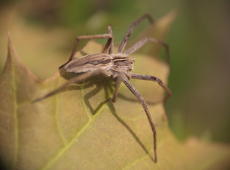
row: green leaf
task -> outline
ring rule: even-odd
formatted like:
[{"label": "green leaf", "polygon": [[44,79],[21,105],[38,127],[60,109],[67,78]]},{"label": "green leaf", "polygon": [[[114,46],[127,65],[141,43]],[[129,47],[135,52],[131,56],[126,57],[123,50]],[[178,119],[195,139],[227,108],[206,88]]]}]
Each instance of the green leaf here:
[{"label": "green leaf", "polygon": [[[32,170],[38,169],[39,170],[74,170],[78,169],[82,170],[125,169],[163,170],[172,169],[186,170],[200,169],[205,170],[215,167],[223,167],[230,155],[230,151],[228,146],[219,145],[201,142],[193,139],[184,144],[177,141],[169,129],[165,115],[165,111],[162,103],[152,104],[149,107],[157,127],[158,139],[158,155],[159,161],[156,165],[151,159],[152,151],[152,135],[151,130],[143,110],[141,106],[123,85],[120,90],[120,96],[115,104],[105,101],[111,94],[111,84],[107,81],[101,81],[98,86],[102,88],[99,92],[95,84],[88,87],[85,85],[74,85],[62,92],[43,101],[33,104],[31,101],[58,87],[66,81],[57,74],[45,81],[41,81],[35,76],[21,63],[16,55],[13,47],[11,41],[9,41],[8,48],[8,55],[4,70],[0,77],[0,157],[7,169]],[[167,83],[168,65],[145,55],[135,55],[136,60],[135,67],[135,73],[149,74],[157,76]],[[163,98],[163,90],[156,84],[150,82],[140,81],[134,81],[132,82],[148,101],[161,101]],[[101,46],[91,41],[83,50],[93,52],[100,50]]]}]

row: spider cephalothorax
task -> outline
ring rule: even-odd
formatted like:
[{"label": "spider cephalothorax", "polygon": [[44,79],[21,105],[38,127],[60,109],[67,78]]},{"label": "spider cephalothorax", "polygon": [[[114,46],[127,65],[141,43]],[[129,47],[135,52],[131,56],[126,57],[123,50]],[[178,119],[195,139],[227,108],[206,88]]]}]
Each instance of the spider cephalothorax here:
[{"label": "spider cephalothorax", "polygon": [[[156,141],[156,129],[151,117],[147,104],[142,96],[135,88],[130,82],[129,79],[134,79],[155,81],[166,91],[168,95],[171,95],[171,91],[166,87],[160,79],[154,76],[147,75],[143,75],[132,73],[133,68],[134,60],[130,55],[135,52],[147,43],[158,43],[164,47],[168,54],[168,49],[167,45],[163,42],[154,38],[145,37],[134,44],[134,45],[127,49],[125,49],[126,45],[136,26],[146,18],[151,24],[153,21],[152,16],[145,14],[132,23],[129,28],[122,41],[118,47],[118,50],[115,54],[113,51],[113,39],[112,30],[111,26],[108,26],[108,32],[105,34],[92,35],[78,36],[76,39],[76,45],[71,54],[68,61],[66,63],[59,67],[60,74],[69,81],[65,84],[42,97],[35,100],[35,102],[40,101],[57,93],[64,89],[68,86],[73,83],[80,83],[85,81],[91,78],[96,76],[100,76],[110,78],[115,81],[115,87],[114,94],[111,101],[115,102],[120,84],[124,83],[128,88],[136,97],[143,107],[149,122],[152,130],[153,136],[154,161],[157,162]],[[77,46],[80,40],[84,40],[97,39],[108,39],[101,53],[83,55],[81,58],[74,58],[77,51]]]}]

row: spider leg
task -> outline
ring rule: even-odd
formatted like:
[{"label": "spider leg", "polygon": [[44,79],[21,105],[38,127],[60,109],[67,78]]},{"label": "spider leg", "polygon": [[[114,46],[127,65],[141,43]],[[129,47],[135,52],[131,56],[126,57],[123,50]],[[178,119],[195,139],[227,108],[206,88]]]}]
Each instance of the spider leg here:
[{"label": "spider leg", "polygon": [[136,97],[142,105],[148,119],[149,123],[150,124],[153,135],[153,152],[154,156],[153,158],[154,162],[157,162],[157,154],[156,147],[157,149],[157,144],[156,137],[157,139],[156,129],[155,125],[153,121],[147,105],[147,104],[142,96],[129,81],[127,77],[123,75],[121,75],[121,79],[122,81],[128,88]]},{"label": "spider leg", "polygon": [[148,20],[151,25],[154,21],[150,14],[146,14],[142,16],[137,19],[132,23],[130,25],[128,28],[128,30],[125,35],[118,48],[118,52],[120,53],[123,52],[124,49],[128,41],[134,30],[134,28],[136,28],[140,23],[146,19]]},{"label": "spider leg", "polygon": [[102,52],[104,53],[108,51],[108,52],[110,55],[113,51],[113,39],[112,32],[112,28],[109,24],[108,29],[108,34],[112,35],[110,36],[112,37],[108,39],[106,43]]},{"label": "spider leg", "polygon": [[166,43],[160,40],[154,38],[150,38],[146,37],[142,39],[137,42],[131,47],[124,52],[128,55],[129,55],[135,52],[145,45],[147,43],[156,43],[160,45],[165,48],[166,53],[168,58],[167,57],[168,64],[170,59],[169,47]]},{"label": "spider leg", "polygon": [[156,82],[166,91],[167,95],[165,98],[165,100],[172,95],[172,93],[170,89],[161,81],[163,80],[161,80],[157,77],[149,75],[144,75],[136,74],[132,73],[131,76],[132,79],[147,80]]},{"label": "spider leg", "polygon": [[118,76],[116,80],[115,84],[116,82],[115,86],[115,90],[112,98],[112,102],[116,102],[116,97],[117,99],[118,92],[121,82],[121,78],[119,77]]},{"label": "spider leg", "polygon": [[78,36],[76,39],[75,44],[70,56],[68,61],[71,61],[76,53],[78,49],[77,48],[79,44],[80,40],[84,40],[99,39],[111,39],[112,37],[113,36],[109,33],[105,34],[101,34],[91,35],[86,35]]},{"label": "spider leg", "polygon": [[56,94],[60,92],[69,86],[70,84],[75,83],[81,82],[91,77],[99,74],[103,74],[106,75],[106,73],[105,72],[101,70],[99,70],[92,72],[88,72],[81,75],[73,78],[69,80],[69,81],[52,91],[43,96],[32,101],[32,103],[38,102],[43,100]]}]

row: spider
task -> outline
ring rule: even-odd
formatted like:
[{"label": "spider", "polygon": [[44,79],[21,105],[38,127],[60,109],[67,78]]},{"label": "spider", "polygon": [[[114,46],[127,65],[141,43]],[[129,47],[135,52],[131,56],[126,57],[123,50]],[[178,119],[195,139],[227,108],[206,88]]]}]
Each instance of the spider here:
[{"label": "spider", "polygon": [[[153,18],[149,14],[145,14],[130,24],[129,28],[120,44],[119,44],[117,53],[113,53],[113,42],[112,27],[108,25],[107,33],[103,34],[89,35],[78,36],[76,39],[76,43],[69,58],[67,62],[59,67],[59,72],[64,78],[68,80],[67,82],[58,88],[52,91],[40,98],[33,101],[38,102],[59,92],[66,88],[73,83],[80,83],[85,82],[91,78],[96,76],[100,76],[107,77],[115,81],[115,88],[113,96],[111,101],[115,102],[118,94],[118,90],[121,83],[124,83],[131,92],[136,96],[137,100],[141,103],[143,108],[145,112],[151,128],[153,135],[153,158],[154,162],[157,162],[157,139],[156,128],[149,111],[148,106],[146,102],[142,96],[135,87],[131,84],[129,80],[131,79],[148,80],[156,82],[166,91],[169,97],[172,93],[163,82],[158,78],[154,76],[148,75],[143,75],[132,73],[133,68],[134,60],[130,55],[135,52],[147,43],[157,43],[164,47],[168,54],[168,46],[163,42],[154,38],[146,37],[138,41],[134,45],[127,49],[125,49],[128,41],[134,30],[143,20],[148,20],[151,25],[153,22]],[[91,54],[87,54],[80,58],[73,58],[78,50],[77,49],[80,40],[90,40],[93,39],[108,39],[101,53]]]}]

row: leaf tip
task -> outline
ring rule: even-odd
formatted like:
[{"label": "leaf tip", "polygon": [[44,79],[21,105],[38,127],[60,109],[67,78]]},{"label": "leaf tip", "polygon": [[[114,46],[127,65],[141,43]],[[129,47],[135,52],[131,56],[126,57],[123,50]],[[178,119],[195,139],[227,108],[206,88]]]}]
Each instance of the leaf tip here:
[{"label": "leaf tip", "polygon": [[175,10],[173,10],[169,12],[159,20],[158,26],[162,28],[166,28],[166,31],[170,26],[171,24],[175,19],[177,15],[177,11]]},{"label": "leaf tip", "polygon": [[15,52],[11,38],[10,32],[8,32],[7,35],[8,42],[7,47],[7,62],[12,62],[13,57],[15,56]]}]

